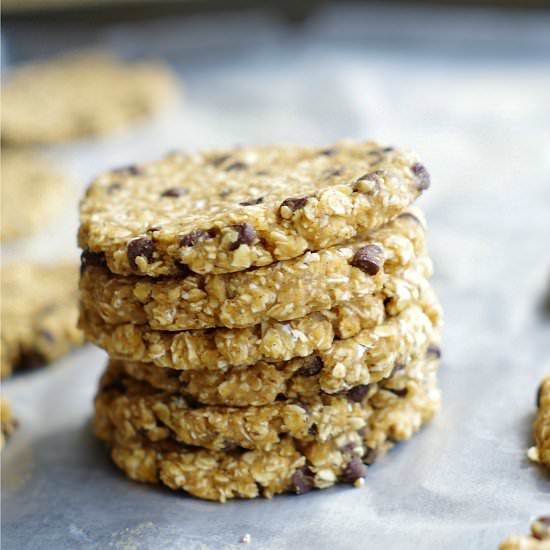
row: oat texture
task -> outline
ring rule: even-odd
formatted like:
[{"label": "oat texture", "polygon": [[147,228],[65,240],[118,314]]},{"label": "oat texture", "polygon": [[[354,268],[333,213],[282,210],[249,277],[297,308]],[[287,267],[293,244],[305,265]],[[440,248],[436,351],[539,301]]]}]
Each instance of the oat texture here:
[{"label": "oat texture", "polygon": [[101,52],[87,51],[22,66],[7,74],[2,91],[2,121],[1,138],[3,144],[21,145],[55,143],[103,133],[126,126],[131,122],[151,115],[163,105],[176,97],[177,84],[174,76],[160,63],[126,63]]},{"label": "oat texture", "polygon": [[144,381],[158,389],[175,392],[204,404],[233,406],[264,405],[281,398],[299,399],[303,402],[314,401],[321,392],[330,393],[348,392],[350,398],[361,395],[367,384],[378,381],[429,351],[438,355],[438,318],[433,313],[431,319],[419,306],[412,306],[401,314],[355,339],[337,341],[326,351],[285,362],[269,363],[262,361],[247,367],[228,367],[224,369],[179,371],[168,368],[159,368],[152,364],[127,361],[115,361],[133,378]]},{"label": "oat texture", "polygon": [[1,157],[1,228],[0,239],[5,241],[28,236],[40,230],[62,208],[66,192],[66,180],[64,176],[53,164],[34,153],[2,148]]},{"label": "oat texture", "polygon": [[2,449],[6,441],[11,435],[17,426],[17,422],[13,416],[10,404],[4,397],[0,397],[0,449]]},{"label": "oat texture", "polygon": [[82,334],[76,327],[78,312],[78,266],[73,264],[51,264],[18,263],[5,266],[1,271],[1,376],[6,377],[15,370],[35,367],[53,361],[66,353],[73,347],[82,343]]},{"label": "oat texture", "polygon": [[528,455],[533,461],[538,462],[550,467],[550,376],[546,376],[541,383],[538,390],[536,403],[537,407],[537,411],[535,421],[533,425],[533,433],[535,441],[535,446],[529,449]]},{"label": "oat texture", "polygon": [[191,154],[174,153],[161,160],[112,171],[101,176],[92,183],[81,205],[79,241],[81,248],[92,254],[102,254],[111,272],[126,275],[176,275],[189,270],[198,273],[229,273],[297,257],[308,251],[317,251],[353,238],[360,234],[381,226],[399,214],[429,186],[429,174],[414,154],[401,152],[374,142],[365,143],[342,141],[328,148],[285,146],[248,147]]},{"label": "oat texture", "polygon": [[106,267],[96,264],[101,261],[94,257],[83,255],[83,274],[81,280],[81,308],[98,316],[107,324],[148,324],[152,329],[173,331],[217,327],[239,328],[257,325],[267,320],[286,321],[304,317],[314,312],[331,309],[338,305],[359,299],[363,296],[381,292],[385,286],[400,285],[392,279],[403,275],[403,270],[416,266],[421,261],[428,265],[418,268],[429,274],[431,268],[430,261],[425,256],[425,242],[424,229],[415,216],[406,214],[364,237],[317,252],[309,252],[300,257],[252,270],[231,274],[161,278],[113,276]]},{"label": "oat texture", "polygon": [[499,546],[499,550],[550,550],[550,517],[548,516],[537,518],[531,525],[531,531],[530,535],[524,536],[513,536],[509,537]]},{"label": "oat texture", "polygon": [[[113,460],[130,478],[147,482],[162,482],[173,490],[182,489],[200,498],[223,501],[233,498],[253,498],[261,495],[268,497],[285,492],[303,493],[315,488],[326,488],[339,481],[360,484],[367,472],[367,466],[397,441],[407,439],[439,409],[439,395],[435,379],[436,358],[431,358],[417,363],[417,368],[410,368],[406,376],[401,373],[379,384],[374,384],[361,402],[350,403],[352,412],[357,407],[363,410],[363,427],[345,432],[326,440],[314,435],[319,426],[304,441],[284,434],[270,446],[270,450],[259,449],[249,450],[231,445],[222,450],[214,450],[188,445],[178,441],[186,427],[184,423],[173,424],[177,432],[166,426],[135,423],[140,415],[147,415],[147,408],[139,407],[137,417],[126,413],[127,408],[120,409],[111,402],[127,398],[122,388],[103,386],[96,401],[95,429],[97,436],[110,446]],[[288,423],[296,423],[298,432],[308,409],[296,404],[296,417],[289,416]],[[249,437],[257,437],[270,428],[267,419],[257,420]],[[243,428],[238,441],[244,441],[246,432]],[[111,384],[107,375],[104,383]],[[180,414],[186,410],[182,404]],[[219,418],[214,413],[212,419]]]},{"label": "oat texture", "polygon": [[417,267],[403,270],[400,277],[388,277],[381,292],[371,295],[364,295],[351,302],[340,304],[331,309],[312,313],[304,317],[284,322],[271,320],[264,321],[255,326],[238,329],[216,328],[176,332],[152,330],[146,325],[127,323],[116,325],[107,324],[96,313],[82,309],[79,323],[89,340],[104,349],[114,358],[153,363],[158,366],[185,370],[202,368],[219,369],[228,365],[239,366],[251,365],[259,361],[287,361],[295,357],[304,357],[318,351],[328,350],[335,339],[345,339],[354,336],[362,330],[375,327],[383,322],[386,316],[396,315],[412,304],[433,299],[426,276],[431,270],[430,261],[420,261]]}]

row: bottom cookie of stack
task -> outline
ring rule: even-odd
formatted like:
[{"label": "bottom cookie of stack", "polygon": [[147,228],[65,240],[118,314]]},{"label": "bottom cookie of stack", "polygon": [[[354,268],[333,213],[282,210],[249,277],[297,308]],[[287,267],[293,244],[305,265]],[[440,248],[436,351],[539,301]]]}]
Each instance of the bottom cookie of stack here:
[{"label": "bottom cookie of stack", "polygon": [[148,482],[162,482],[173,490],[180,489],[201,498],[222,501],[232,498],[268,497],[285,492],[303,493],[315,488],[326,488],[340,481],[362,485],[369,464],[399,441],[410,438],[438,409],[440,400],[435,377],[440,355],[432,349],[426,355],[394,370],[389,377],[367,386],[360,386],[355,394],[320,394],[317,400],[304,404],[297,400],[281,398],[270,405],[242,407],[205,406],[173,392],[160,390],[130,377],[120,362],[111,362],[104,374],[96,400],[95,430],[98,437],[110,445],[113,461],[132,479]]}]

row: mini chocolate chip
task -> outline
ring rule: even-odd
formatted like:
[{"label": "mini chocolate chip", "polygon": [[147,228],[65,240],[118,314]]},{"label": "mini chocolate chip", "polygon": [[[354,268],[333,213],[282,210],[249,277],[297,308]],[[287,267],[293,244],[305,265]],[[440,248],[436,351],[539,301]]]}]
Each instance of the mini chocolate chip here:
[{"label": "mini chocolate chip", "polygon": [[345,393],[348,399],[357,403],[362,402],[367,395],[369,390],[369,384],[363,385],[358,385],[352,388]]},{"label": "mini chocolate chip", "polygon": [[362,461],[358,456],[353,455],[344,470],[342,476],[344,481],[351,483],[355,482],[358,479],[366,477],[367,473],[367,468]]},{"label": "mini chocolate chip", "polygon": [[238,249],[242,244],[249,245],[253,243],[257,239],[257,235],[255,230],[253,226],[247,223],[239,224],[231,225],[228,227],[237,232],[237,239],[228,246],[228,249],[231,251]]},{"label": "mini chocolate chip", "polygon": [[399,397],[403,397],[407,395],[408,391],[408,389],[406,388],[398,389],[386,388],[387,390],[388,391],[394,394]]},{"label": "mini chocolate chip", "polygon": [[319,155],[326,156],[333,156],[335,155],[337,151],[333,148],[329,148],[319,151]]},{"label": "mini chocolate chip", "polygon": [[180,246],[187,246],[185,247],[193,246],[197,243],[214,237],[214,232],[211,228],[210,230],[194,230],[180,239]]},{"label": "mini chocolate chip", "polygon": [[540,408],[541,404],[542,392],[543,387],[543,383],[541,383],[538,388],[536,394],[536,407],[539,408]]},{"label": "mini chocolate chip", "polygon": [[223,155],[215,157],[214,158],[210,160],[210,164],[217,167],[224,163],[225,162],[230,159],[230,155]]},{"label": "mini chocolate chip", "polygon": [[362,181],[370,181],[374,182],[378,181],[379,178],[384,175],[384,171],[382,170],[375,170],[375,171],[367,173],[359,177],[356,181],[356,183],[358,183]]},{"label": "mini chocolate chip", "polygon": [[174,263],[175,266],[178,270],[180,276],[182,277],[186,277],[192,275],[193,273],[189,267],[185,264],[181,262],[176,260]]},{"label": "mini chocolate chip", "polygon": [[38,331],[38,335],[45,340],[50,343],[54,343],[56,340],[54,336],[50,331],[45,329],[42,329]]},{"label": "mini chocolate chip", "polygon": [[427,349],[427,354],[439,359],[442,355],[441,350],[439,346],[435,344],[430,344]]},{"label": "mini chocolate chip", "polygon": [[340,176],[344,173],[344,169],[340,167],[338,167],[325,171],[324,174],[323,174],[325,178],[328,178]]},{"label": "mini chocolate chip", "polygon": [[136,433],[141,436],[144,437],[146,437],[148,432],[149,431],[142,427],[140,427],[136,429]]},{"label": "mini chocolate chip", "polygon": [[139,166],[135,165],[127,165],[129,166],[125,166],[117,168],[112,171],[115,173],[128,173],[131,175],[142,175],[143,173]]},{"label": "mini chocolate chip", "polygon": [[144,257],[148,263],[152,260],[155,249],[155,245],[153,241],[146,237],[137,237],[128,242],[127,248],[127,256],[130,267],[134,270],[138,270],[136,259],[139,257]]},{"label": "mini chocolate chip", "polygon": [[369,447],[366,447],[366,449],[365,453],[363,457],[363,462],[368,465],[371,465],[375,463],[377,459],[379,454],[377,450]]},{"label": "mini chocolate chip", "polygon": [[312,424],[309,428],[308,430],[308,434],[313,435],[318,435],[318,428],[316,424]]},{"label": "mini chocolate chip", "polygon": [[161,197],[165,197],[176,198],[184,195],[188,193],[188,190],[184,188],[178,187],[174,187],[166,190],[161,194]]},{"label": "mini chocolate chip", "polygon": [[284,394],[280,393],[276,395],[275,401],[282,402],[287,400],[287,398]]},{"label": "mini chocolate chip", "polygon": [[536,519],[536,521],[545,525],[550,525],[550,516],[541,516]]},{"label": "mini chocolate chip", "polygon": [[257,205],[263,203],[264,198],[263,197],[259,197],[259,198],[241,202],[240,201],[239,205],[244,206],[248,206]]},{"label": "mini chocolate chip", "polygon": [[35,350],[28,350],[21,353],[18,358],[14,370],[28,370],[36,368],[41,366],[47,362],[45,357],[39,352]]},{"label": "mini chocolate chip", "polygon": [[384,251],[382,247],[372,244],[374,245],[367,245],[357,250],[351,262],[351,265],[360,269],[367,274],[372,276],[376,275],[384,264]]},{"label": "mini chocolate chip", "polygon": [[304,360],[305,364],[297,372],[298,375],[309,377],[317,375],[322,370],[324,365],[322,359],[318,356],[313,356]]},{"label": "mini chocolate chip", "polygon": [[105,256],[103,252],[93,252],[88,250],[84,250],[81,254],[80,261],[80,273],[82,276],[87,266],[105,266],[106,264]]},{"label": "mini chocolate chip", "polygon": [[242,171],[247,169],[248,167],[246,163],[239,161],[237,161],[232,163],[224,169],[227,171]]},{"label": "mini chocolate chip", "polygon": [[118,191],[122,188],[122,184],[118,182],[113,182],[115,183],[111,183],[106,189],[106,190],[108,194],[112,194],[113,192]]},{"label": "mini chocolate chip", "polygon": [[342,452],[348,454],[355,454],[356,443],[350,442],[349,442],[341,448]]},{"label": "mini chocolate chip", "polygon": [[281,203],[280,208],[285,207],[289,208],[290,210],[294,212],[305,207],[307,201],[310,196],[303,196],[305,197],[287,198]]},{"label": "mini chocolate chip", "polygon": [[147,233],[160,231],[161,229],[161,227],[159,226],[150,226],[146,231]]},{"label": "mini chocolate chip", "polygon": [[353,187],[354,191],[359,191],[362,186],[361,185],[362,182],[369,182],[373,184],[373,187],[369,186],[367,189],[363,188],[360,192],[367,193],[378,193],[380,190],[380,184],[379,180],[384,174],[384,170],[377,170],[363,175],[355,180]]},{"label": "mini chocolate chip", "polygon": [[126,387],[121,380],[115,380],[113,381],[108,383],[100,387],[101,392],[105,392],[112,391],[122,392],[126,391]]},{"label": "mini chocolate chip", "polygon": [[309,470],[305,467],[303,467],[295,472],[292,476],[291,480],[292,486],[293,491],[298,495],[304,494],[308,492],[313,488],[313,484],[311,478]]},{"label": "mini chocolate chip", "polygon": [[387,147],[385,147],[380,150],[384,153],[387,153],[393,151],[394,149],[393,147],[389,146]]},{"label": "mini chocolate chip", "polygon": [[417,181],[417,186],[420,191],[423,191],[429,188],[430,184],[430,177],[428,172],[426,168],[420,163],[415,163],[411,168],[411,170],[415,176]]}]

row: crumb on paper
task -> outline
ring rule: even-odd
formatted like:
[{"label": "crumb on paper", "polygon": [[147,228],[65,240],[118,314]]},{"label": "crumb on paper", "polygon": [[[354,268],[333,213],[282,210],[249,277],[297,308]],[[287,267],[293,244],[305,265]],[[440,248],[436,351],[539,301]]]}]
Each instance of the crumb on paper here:
[{"label": "crumb on paper", "polygon": [[363,487],[365,483],[365,478],[363,477],[359,477],[361,478],[356,479],[353,485],[355,488],[359,488]]},{"label": "crumb on paper", "polygon": [[531,446],[527,451],[527,456],[529,460],[536,463],[540,463],[540,460],[538,450],[536,446]]},{"label": "crumb on paper", "polygon": [[252,539],[250,534],[248,533],[246,533],[241,539],[241,543],[246,544],[250,544]]}]

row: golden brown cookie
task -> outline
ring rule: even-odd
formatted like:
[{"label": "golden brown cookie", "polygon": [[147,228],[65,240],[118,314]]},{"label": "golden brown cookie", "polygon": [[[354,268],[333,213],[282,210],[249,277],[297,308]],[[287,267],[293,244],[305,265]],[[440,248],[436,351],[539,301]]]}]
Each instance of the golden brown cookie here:
[{"label": "golden brown cookie", "polygon": [[300,257],[251,270],[231,274],[209,275],[190,274],[186,276],[158,278],[114,275],[104,266],[98,265],[103,259],[83,254],[83,272],[80,285],[82,310],[100,316],[106,324],[147,324],[151,329],[175,331],[215,327],[242,328],[256,325],[269,320],[284,321],[296,319],[377,293],[398,284],[393,278],[408,279],[407,269],[417,270],[421,275],[429,276],[432,264],[425,254],[424,229],[415,217],[406,214],[364,237],[317,252],[309,252]]},{"label": "golden brown cookie", "polygon": [[91,185],[81,205],[79,244],[89,254],[101,254],[111,272],[123,275],[179,275],[190,270],[196,273],[230,273],[297,257],[308,251],[318,251],[354,238],[389,222],[414,201],[430,185],[428,172],[414,154],[402,152],[375,142],[342,141],[328,148],[277,145],[248,147],[191,154],[175,153],[161,160],[111,171],[97,178]]},{"label": "golden brown cookie", "polygon": [[28,236],[39,231],[62,208],[66,193],[66,180],[64,176],[53,164],[34,153],[10,149],[2,149],[1,156],[1,240],[5,241]]},{"label": "golden brown cookie", "polygon": [[176,97],[176,79],[168,69],[159,63],[126,63],[103,52],[86,51],[21,66],[7,74],[2,91],[2,125],[1,136],[3,144],[20,145],[56,143],[104,133],[123,127],[136,120],[150,116],[162,106]]},{"label": "golden brown cookie", "polygon": [[[118,390],[114,387],[103,391],[96,402],[95,430],[98,437],[110,446],[113,460],[132,479],[149,482],[162,482],[173,490],[182,489],[201,498],[223,501],[232,498],[253,498],[261,495],[267,497],[284,492],[304,493],[314,488],[326,488],[340,481],[361,485],[367,472],[367,466],[396,442],[410,438],[439,408],[439,394],[435,378],[436,358],[431,358],[406,383],[407,392],[403,393],[399,382],[390,379],[379,385],[373,385],[372,394],[363,401],[365,424],[359,431],[351,430],[324,441],[314,438],[300,440],[284,435],[267,450],[251,450],[235,447],[221,451],[203,449],[178,442],[171,429],[154,423],[141,425],[136,419],[145,414],[145,406],[138,407],[137,416],[131,413],[124,418],[126,408],[119,409],[111,400],[117,400]],[[261,433],[261,426],[248,433],[243,427],[240,438]]]},{"label": "golden brown cookie", "polygon": [[15,370],[35,367],[55,360],[83,341],[82,333],[76,328],[78,313],[77,283],[78,279],[78,266],[73,264],[55,264],[17,263],[1,268],[1,292],[2,296],[1,311],[1,340],[2,344],[1,357],[1,376],[6,377]]},{"label": "golden brown cookie", "polygon": [[541,383],[538,389],[536,402],[537,410],[535,421],[533,425],[533,433],[535,441],[535,446],[529,449],[528,454],[529,458],[546,466],[550,467],[550,376],[546,376]]}]

